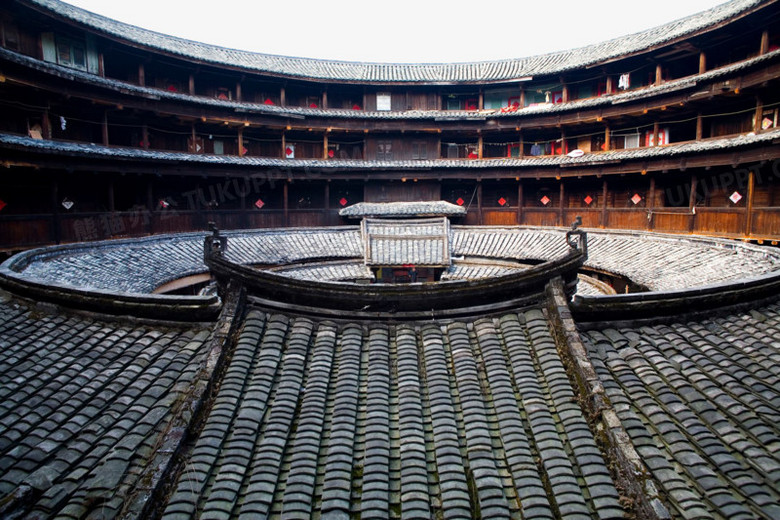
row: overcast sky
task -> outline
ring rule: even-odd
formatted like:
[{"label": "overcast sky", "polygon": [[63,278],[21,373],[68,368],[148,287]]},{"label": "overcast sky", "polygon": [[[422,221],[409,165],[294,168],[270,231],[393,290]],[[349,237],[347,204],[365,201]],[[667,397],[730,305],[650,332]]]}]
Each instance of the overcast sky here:
[{"label": "overcast sky", "polygon": [[641,31],[719,5],[724,0],[654,0],[650,1],[600,0],[591,2],[567,0],[529,2],[520,0],[488,0],[465,2],[454,0],[293,0],[288,2],[251,0],[67,0],[72,4],[117,20],[160,32],[212,44],[264,53],[337,60],[402,63],[475,61],[524,57],[582,46]]}]

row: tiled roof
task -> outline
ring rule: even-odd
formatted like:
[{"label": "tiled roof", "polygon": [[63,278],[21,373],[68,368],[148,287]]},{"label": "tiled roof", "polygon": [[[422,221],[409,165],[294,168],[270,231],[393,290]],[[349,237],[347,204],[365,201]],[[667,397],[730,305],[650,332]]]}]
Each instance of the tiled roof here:
[{"label": "tiled roof", "polygon": [[162,518],[172,520],[197,513],[202,517],[276,516],[308,518],[313,514],[332,517],[386,518],[390,510],[408,518],[536,518],[554,518],[559,512],[583,518],[618,518],[623,515],[617,491],[577,401],[540,308],[518,314],[506,314],[496,320],[458,321],[443,325],[428,322],[417,325],[343,324],[250,311],[204,429],[198,438]]},{"label": "tiled roof", "polygon": [[138,517],[146,502],[151,484],[159,479],[158,469],[168,465],[191,413],[186,409],[189,392],[199,381],[207,352],[209,330],[163,328],[158,326],[110,322],[29,308],[6,298],[0,302],[0,496],[3,500],[1,516],[10,518],[24,510],[32,518]]},{"label": "tiled roof", "polygon": [[450,263],[450,252],[449,239],[450,231],[449,220],[444,216],[418,219],[379,219],[367,218],[362,221],[361,226],[365,250],[364,254],[366,266],[399,266],[409,264],[424,266],[448,267]]},{"label": "tiled roof", "polygon": [[589,46],[531,57],[470,63],[406,64],[352,62],[289,57],[255,53],[219,47],[165,35],[109,19],[55,0],[26,0],[30,5],[76,22],[105,35],[123,40],[129,43],[199,61],[277,75],[310,79],[367,83],[462,83],[518,80],[530,76],[548,75],[585,67],[637,52],[706,30],[768,2],[757,0],[734,0],[697,14],[647,30]]},{"label": "tiled roof", "polygon": [[301,169],[358,171],[383,169],[415,171],[443,169],[476,170],[502,168],[562,167],[595,166],[630,160],[664,158],[733,150],[752,145],[771,144],[780,137],[780,128],[757,134],[752,133],[729,137],[714,138],[659,146],[616,150],[585,154],[579,157],[571,157],[564,155],[517,158],[503,158],[472,160],[460,159],[396,160],[302,159],[288,159],[244,156],[196,154],[180,152],[146,150],[138,148],[108,147],[102,145],[38,139],[16,135],[0,133],[0,148],[86,158],[121,160],[144,160],[185,165],[233,166],[288,169],[293,170]]},{"label": "tiled roof", "polygon": [[[206,270],[202,257],[202,243],[205,233],[190,233],[125,240],[117,240],[41,249],[19,255],[3,264],[0,270],[10,276],[46,284],[80,287],[92,290],[148,293],[169,281]],[[730,281],[771,272],[780,269],[780,253],[773,249],[725,240],[684,238],[648,233],[589,230],[589,266],[623,275],[653,290],[660,291],[694,287]],[[284,265],[312,259],[355,260],[364,258],[364,249],[359,226],[308,229],[302,228],[223,232],[229,239],[227,259],[245,265]],[[457,262],[461,256],[514,260],[550,260],[562,257],[567,251],[562,230],[537,228],[452,226],[450,235],[450,255]]]},{"label": "tiled roof", "polygon": [[187,103],[214,108],[222,108],[239,113],[253,113],[286,117],[355,119],[360,120],[391,120],[478,121],[497,118],[512,118],[519,119],[615,105],[649,99],[671,93],[694,89],[752,67],[756,67],[773,62],[780,56],[780,50],[775,50],[699,74],[663,82],[659,85],[649,85],[644,87],[602,96],[559,103],[542,103],[515,111],[496,109],[472,110],[431,110],[375,111],[329,108],[315,108],[271,105],[241,101],[225,100],[137,85],[129,82],[108,78],[47,62],[0,47],[0,58],[67,80],[91,85],[127,95],[133,95],[143,98]]},{"label": "tiled roof", "polygon": [[780,306],[774,305],[696,322],[618,329],[603,325],[601,330],[584,333],[591,359],[606,392],[638,453],[670,503],[674,518],[780,518],[780,382],[780,344]]},{"label": "tiled roof", "polygon": [[350,205],[340,210],[338,215],[352,218],[375,217],[391,218],[396,217],[460,216],[466,215],[466,208],[444,201],[419,201],[417,202],[362,202]]}]

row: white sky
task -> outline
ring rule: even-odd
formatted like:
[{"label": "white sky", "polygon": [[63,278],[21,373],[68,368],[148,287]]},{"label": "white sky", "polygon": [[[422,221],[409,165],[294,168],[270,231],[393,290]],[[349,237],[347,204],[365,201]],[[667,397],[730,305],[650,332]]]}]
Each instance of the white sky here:
[{"label": "white sky", "polygon": [[645,2],[630,0],[566,0],[529,2],[521,0],[488,0],[465,2],[454,0],[309,0],[270,1],[266,0],[66,0],[73,4],[114,19],[163,33],[217,45],[271,54],[339,60],[402,63],[475,61],[523,57],[582,46],[637,32],[710,8],[724,0],[654,0]]}]

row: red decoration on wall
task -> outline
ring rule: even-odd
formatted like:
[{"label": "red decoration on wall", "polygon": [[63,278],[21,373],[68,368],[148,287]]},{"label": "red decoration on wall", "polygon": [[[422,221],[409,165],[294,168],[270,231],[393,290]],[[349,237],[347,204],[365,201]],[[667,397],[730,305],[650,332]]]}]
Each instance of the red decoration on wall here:
[{"label": "red decoration on wall", "polygon": [[168,208],[170,205],[170,204],[167,200],[163,199],[160,199],[159,202],[159,206],[164,209]]},{"label": "red decoration on wall", "polygon": [[497,200],[499,201],[497,201],[500,206],[504,206],[507,204],[507,200],[503,197],[502,197]]},{"label": "red decoration on wall", "polygon": [[348,204],[348,200],[346,198],[342,197],[339,201],[339,203],[342,207],[347,205]]},{"label": "red decoration on wall", "polygon": [[287,147],[285,151],[286,155],[289,156],[293,154],[293,149],[291,147]]},{"label": "red decoration on wall", "polygon": [[274,103],[270,98],[266,98],[264,102],[265,105],[274,105]]},{"label": "red decoration on wall", "polygon": [[261,208],[265,205],[264,201],[261,200],[263,199],[258,198],[255,202],[254,204],[257,209],[263,209]]},{"label": "red decoration on wall", "polygon": [[468,158],[471,159],[477,159],[478,157],[478,153],[474,152],[470,152],[468,155]]},{"label": "red decoration on wall", "polygon": [[551,199],[545,195],[540,200],[541,203],[546,206],[547,205],[551,202]]},{"label": "red decoration on wall", "polygon": [[464,206],[462,205],[466,202],[463,199],[459,197],[456,201],[456,203],[460,206]]},{"label": "red decoration on wall", "polygon": [[361,110],[361,108],[358,104],[354,104],[352,108],[354,110]]},{"label": "red decoration on wall", "polygon": [[309,108],[318,108],[318,105],[315,103],[311,103],[309,106]]},{"label": "red decoration on wall", "polygon": [[0,211],[7,205],[1,198],[0,200]]},{"label": "red decoration on wall", "polygon": [[169,86],[168,84],[167,90],[171,92],[177,92],[178,90],[176,86],[172,84],[170,84]]},{"label": "red decoration on wall", "polygon": [[328,150],[328,156],[329,158],[333,158],[335,154],[334,150]]},{"label": "red decoration on wall", "polygon": [[589,195],[584,198],[584,203],[585,201],[586,205],[590,205],[593,201],[593,198]]},{"label": "red decoration on wall", "polygon": [[636,205],[638,204],[642,201],[642,197],[637,193],[636,192],[630,200]]}]

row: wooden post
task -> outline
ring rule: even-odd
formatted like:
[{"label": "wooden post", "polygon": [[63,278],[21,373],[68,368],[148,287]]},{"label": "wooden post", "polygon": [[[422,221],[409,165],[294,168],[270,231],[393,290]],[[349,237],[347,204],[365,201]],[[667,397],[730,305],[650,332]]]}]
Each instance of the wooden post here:
[{"label": "wooden post", "polygon": [[244,152],[244,143],[243,134],[244,128],[242,127],[238,127],[237,131],[238,149],[238,155],[241,157],[245,155]]},{"label": "wooden post", "polygon": [[195,95],[195,79],[194,74],[190,74],[189,76],[188,89],[190,95]]},{"label": "wooden post", "polygon": [[702,114],[700,111],[697,115],[696,128],[696,135],[695,139],[699,142],[702,138],[703,134],[703,119]]},{"label": "wooden post", "polygon": [[145,86],[145,68],[143,63],[140,63],[138,67],[138,82],[139,86]]},{"label": "wooden post", "polygon": [[653,128],[653,147],[658,146],[659,142],[659,123],[655,121]]},{"label": "wooden post", "polygon": [[484,94],[481,88],[480,89],[478,95],[478,109],[483,111],[484,107]]},{"label": "wooden post", "polygon": [[46,139],[52,139],[52,128],[48,109],[44,109],[42,116],[42,120],[41,129],[42,137]]},{"label": "wooden post", "polygon": [[558,218],[558,222],[559,226],[566,226],[567,223],[564,222],[564,195],[565,197],[564,188],[564,184],[562,178],[559,183],[559,199]]},{"label": "wooden post", "polygon": [[561,132],[561,144],[560,155],[563,155],[562,156],[566,154],[566,137],[565,132],[562,127]]},{"label": "wooden post", "polygon": [[526,97],[524,88],[521,87],[520,94],[520,107],[521,109],[525,107],[526,105]]},{"label": "wooden post", "polygon": [[280,87],[280,106],[286,106],[286,90],[284,86]]},{"label": "wooden post", "polygon": [[523,133],[519,131],[519,158],[523,158],[524,156],[524,140]]},{"label": "wooden post", "polygon": [[62,236],[59,197],[59,185],[58,180],[54,179],[51,186],[52,218],[52,231],[51,235],[52,241],[56,244],[60,244]]},{"label": "wooden post", "polygon": [[150,178],[147,184],[147,205],[146,210],[148,211],[147,226],[147,232],[152,235],[154,230],[153,225],[153,219],[152,219],[154,207],[154,202],[153,195],[154,197],[153,184],[153,178]]},{"label": "wooden post", "polygon": [[562,102],[566,103],[567,102],[569,101],[569,91],[568,87],[563,79],[564,78],[561,78],[562,90]]},{"label": "wooden post", "polygon": [[523,212],[524,200],[523,185],[521,181],[518,181],[518,199],[517,220],[517,224],[522,226],[524,217]]},{"label": "wooden post", "polygon": [[604,150],[607,151],[611,149],[611,142],[610,129],[609,124],[605,124],[605,137]]},{"label": "wooden post", "polygon": [[115,211],[115,186],[114,179],[110,177],[108,185],[108,209],[111,213]]},{"label": "wooden post", "polygon": [[323,109],[327,109],[328,107],[328,101],[327,90],[324,90],[322,94],[322,100],[321,104]]},{"label": "wooden post", "polygon": [[236,84],[236,101],[240,102],[243,100],[242,91],[242,84],[240,79]]},{"label": "wooden post", "polygon": [[706,53],[703,51],[701,51],[699,57],[699,74],[703,74],[706,70]]},{"label": "wooden post", "polygon": [[661,64],[659,62],[656,66],[655,77],[655,85],[660,85],[662,81],[663,78],[662,73],[663,73]]},{"label": "wooden post", "polygon": [[764,30],[761,35],[760,48],[759,54],[761,55],[766,54],[769,50],[769,34],[768,30]]},{"label": "wooden post", "polygon": [[148,149],[150,148],[149,137],[148,127],[146,124],[142,124],[142,148],[144,149]]},{"label": "wooden post", "polygon": [[651,176],[648,198],[647,202],[648,204],[648,210],[647,229],[652,231],[654,224],[654,219],[653,210],[655,206],[655,196],[656,198],[655,189],[655,178]]},{"label": "wooden post", "polygon": [[482,159],[483,157],[483,146],[484,140],[482,135],[480,134],[478,137],[478,159]]},{"label": "wooden post", "polygon": [[327,133],[323,135],[323,151],[322,158],[325,160],[329,159],[328,158],[328,149],[329,145],[328,141],[328,137]]},{"label": "wooden post", "polygon": [[757,97],[757,100],[754,121],[754,125],[753,129],[754,133],[761,133],[762,129],[763,104],[761,99]]},{"label": "wooden post", "polygon": [[689,202],[689,210],[690,214],[689,221],[689,231],[693,232],[695,225],[695,220],[696,216],[694,212],[695,212],[696,197],[697,185],[697,176],[692,174],[691,179]]},{"label": "wooden post", "polygon": [[102,142],[104,146],[109,146],[109,142],[108,121],[108,111],[104,111],[103,115],[102,128]]},{"label": "wooden post", "polygon": [[478,220],[478,224],[481,225],[483,224],[482,201],[482,184],[481,180],[477,180],[477,202]]},{"label": "wooden post", "polygon": [[283,220],[285,228],[289,225],[289,204],[288,200],[289,196],[289,181],[285,181],[283,185]]},{"label": "wooden post", "polygon": [[286,158],[286,136],[284,131],[282,132],[281,141],[281,156],[282,158]]},{"label": "wooden post", "polygon": [[608,180],[604,179],[602,189],[602,210],[600,226],[602,228],[607,228],[607,221],[608,217],[607,213],[608,189],[607,181]]},{"label": "wooden post", "polygon": [[754,193],[755,181],[755,173],[752,167],[749,171],[748,184],[747,203],[745,229],[745,237],[750,238],[752,234],[753,220]]},{"label": "wooden post", "polygon": [[612,94],[614,89],[613,79],[612,77],[608,75],[606,79],[606,93],[608,94]]}]

